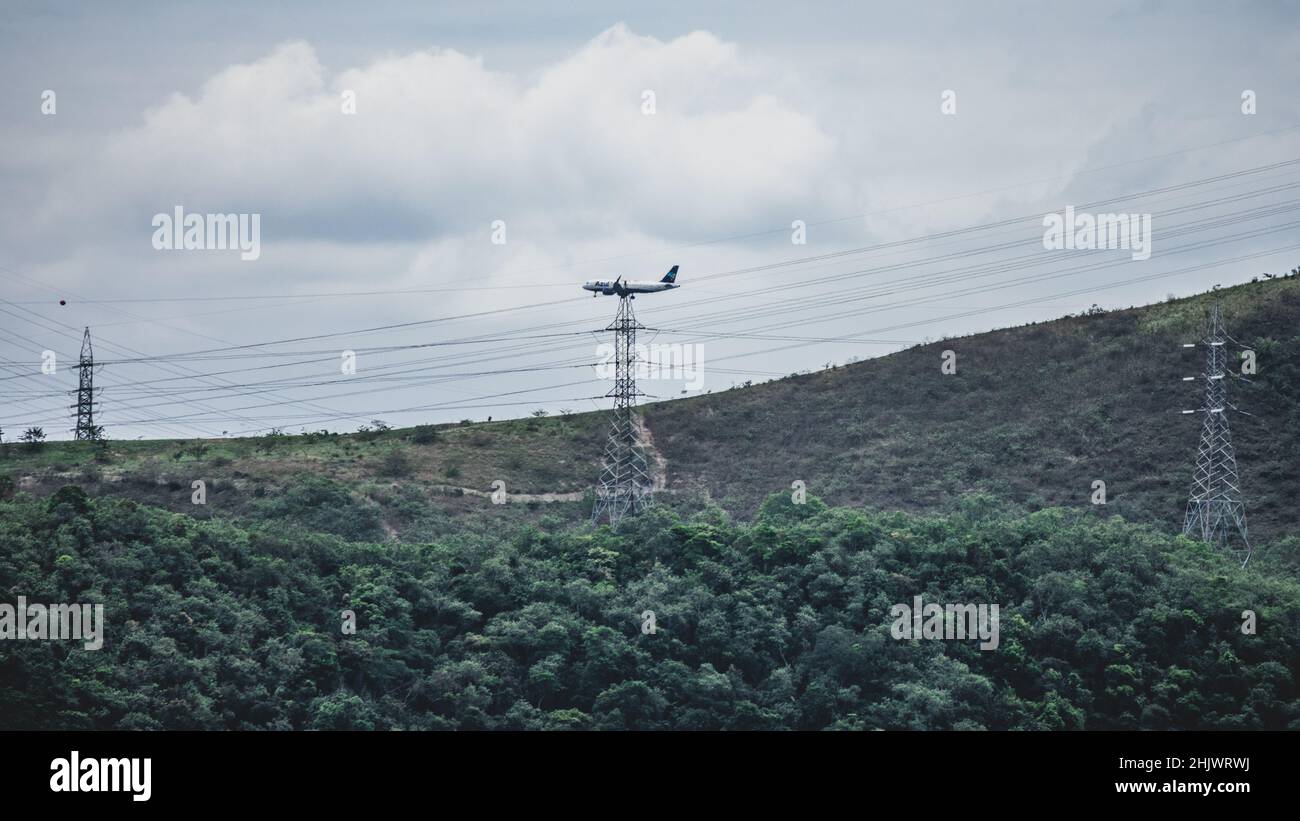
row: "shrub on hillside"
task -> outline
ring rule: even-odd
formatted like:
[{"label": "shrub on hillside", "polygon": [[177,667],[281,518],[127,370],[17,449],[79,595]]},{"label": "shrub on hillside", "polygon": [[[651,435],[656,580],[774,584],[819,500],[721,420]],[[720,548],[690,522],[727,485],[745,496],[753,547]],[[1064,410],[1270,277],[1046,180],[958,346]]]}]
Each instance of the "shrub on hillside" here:
[{"label": "shrub on hillside", "polygon": [[377,467],[377,472],[383,476],[399,478],[409,477],[413,471],[409,458],[403,450],[397,448],[390,451],[381,458]]},{"label": "shrub on hillside", "polygon": [[254,502],[254,515],[261,519],[287,521],[301,525],[310,530],[334,534],[353,541],[365,541],[383,537],[378,508],[353,497],[346,488],[326,478],[307,476],[290,483],[287,487]]},{"label": "shrub on hillside", "polygon": [[414,428],[410,437],[411,441],[416,444],[425,445],[434,443],[438,438],[436,426],[432,425],[419,425]]}]

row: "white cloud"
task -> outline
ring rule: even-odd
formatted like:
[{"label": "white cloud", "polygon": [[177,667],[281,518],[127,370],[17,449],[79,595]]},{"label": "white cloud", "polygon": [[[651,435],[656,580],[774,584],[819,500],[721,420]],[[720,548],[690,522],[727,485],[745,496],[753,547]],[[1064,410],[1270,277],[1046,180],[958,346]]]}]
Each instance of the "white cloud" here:
[{"label": "white cloud", "polygon": [[[445,49],[384,57],[364,66],[331,73],[306,42],[286,43],[256,62],[228,67],[209,79],[193,97],[178,93],[146,113],[142,124],[78,146],[79,158],[68,158],[64,178],[51,185],[41,227],[54,231],[71,215],[93,209],[111,218],[95,221],[95,229],[144,231],[149,216],[181,203],[188,209],[262,212],[265,246],[293,237],[423,240],[478,234],[494,219],[506,219],[513,234],[562,245],[594,235],[635,229],[655,236],[710,236],[786,222],[791,204],[832,189],[834,142],[797,107],[770,94],[761,69],[746,62],[736,47],[700,31],[666,42],[636,35],[621,25],[608,29],[570,56],[541,70],[533,80],[493,71],[481,59]],[[340,94],[355,90],[357,115],[341,114]],[[642,114],[642,90],[657,94],[657,114]]]},{"label": "white cloud", "polygon": [[[656,31],[689,32],[663,39],[608,25],[602,10],[579,14],[538,32],[535,18],[504,32],[499,11],[436,29],[443,48],[415,48],[423,37],[374,21],[272,19],[248,9],[264,26],[237,38],[210,27],[200,39],[184,14],[125,32],[131,44],[100,58],[55,59],[48,44],[78,38],[40,22],[22,38],[27,45],[0,59],[27,86],[60,88],[59,115],[0,128],[0,235],[7,267],[55,288],[52,294],[0,277],[18,298],[211,296],[488,286],[482,290],[277,304],[235,301],[93,305],[76,299],[43,315],[72,327],[62,340],[50,326],[20,325],[33,344],[76,349],[82,324],[98,328],[102,338],[152,352],[340,332],[572,297],[572,303],[364,337],[352,345],[418,343],[452,334],[506,333],[536,324],[603,327],[608,305],[581,297],[575,283],[595,275],[655,276],[681,262],[683,290],[637,303],[646,322],[672,329],[684,318],[734,307],[734,315],[787,298],[795,284],[808,305],[727,327],[762,330],[765,322],[796,321],[798,333],[835,335],[936,316],[934,323],[889,338],[936,336],[1064,312],[1059,305],[942,322],[947,307],[893,308],[886,316],[864,313],[886,298],[841,304],[857,288],[946,265],[816,283],[814,278],[940,252],[926,246],[708,280],[703,275],[939,231],[1227,171],[1295,155],[1294,131],[1142,164],[1129,161],[1279,128],[1297,121],[1282,78],[1294,75],[1296,35],[1277,23],[1169,13],[1110,18],[1092,8],[1061,24],[1059,10],[994,13],[955,7],[923,12],[855,10],[830,24],[789,9],[762,9],[724,26],[729,39],[684,27],[699,15],[665,11]],[[150,248],[151,216],[179,204],[189,211],[262,213],[262,258],[246,264],[223,252],[163,253]],[[785,372],[843,358],[854,348],[832,344],[734,360],[734,365]],[[336,400],[347,409],[413,404],[435,393],[389,385],[386,394]],[[1164,296],[1173,280],[1098,296],[1123,304]],[[772,344],[739,340],[709,342],[712,361]],[[1260,90],[1261,114],[1244,119],[1235,108],[1242,87]],[[526,376],[483,377],[471,389],[508,391]],[[808,246],[790,246],[787,228],[795,218],[808,222]],[[939,92],[958,90],[958,116],[941,117]],[[80,16],[80,41],[98,42],[98,17]],[[977,198],[961,195],[1045,177],[1054,179]],[[491,222],[507,221],[508,245],[490,244]],[[356,116],[340,113],[342,91],[356,91]],[[645,89],[656,92],[656,115],[641,113]],[[1069,177],[1080,169],[1114,164],[1116,172]],[[545,344],[518,355],[530,361],[551,356]],[[1061,288],[1054,283],[1025,286],[1033,295]],[[881,209],[873,218],[824,221]],[[1220,282],[1222,271],[1207,271],[1199,282]],[[423,7],[409,17],[430,25]]]}]

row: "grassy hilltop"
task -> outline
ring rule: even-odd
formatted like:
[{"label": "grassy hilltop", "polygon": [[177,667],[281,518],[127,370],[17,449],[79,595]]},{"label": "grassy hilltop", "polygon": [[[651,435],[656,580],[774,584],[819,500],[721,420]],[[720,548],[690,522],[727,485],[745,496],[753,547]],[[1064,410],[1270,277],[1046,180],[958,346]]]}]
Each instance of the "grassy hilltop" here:
[{"label": "grassy hilltop", "polygon": [[[941,510],[964,492],[978,491],[1033,507],[1089,505],[1093,479],[1107,482],[1108,510],[1128,518],[1180,526],[1199,436],[1199,417],[1179,415],[1179,410],[1201,407],[1203,384],[1179,381],[1203,370],[1205,348],[1183,349],[1180,344],[1200,340],[1210,304],[1221,301],[1228,332],[1257,352],[1258,373],[1252,385],[1230,382],[1229,397],[1255,418],[1233,415],[1230,421],[1252,529],[1261,539],[1300,531],[1300,385],[1300,277],[1254,283],[1142,308],[1067,318],[933,343],[869,361],[728,392],[648,406],[646,420],[668,465],[669,487],[703,489],[726,509],[750,513],[767,494],[800,480],[826,501],[882,509]],[[957,353],[957,373],[945,376],[939,369],[944,349]]]},{"label": "grassy hilltop", "polygon": [[[1252,531],[1260,542],[1300,530],[1300,470],[1300,277],[1260,282],[1152,306],[1062,319],[937,342],[868,361],[742,388],[647,405],[641,409],[652,442],[651,465],[666,483],[660,502],[688,513],[710,503],[746,518],[763,498],[800,480],[827,503],[919,512],[945,511],[964,493],[978,491],[1029,508],[1088,505],[1094,479],[1106,482],[1109,512],[1175,529],[1181,520],[1200,422],[1177,411],[1200,406],[1200,384],[1179,381],[1202,367],[1203,350],[1180,347],[1199,336],[1210,302],[1220,300],[1229,332],[1258,352],[1256,384],[1231,383],[1230,397],[1255,417],[1232,416],[1231,421]],[[95,495],[122,496],[195,516],[245,516],[286,504],[342,494],[368,513],[375,533],[420,539],[456,527],[538,518],[544,511],[576,523],[586,517],[606,427],[605,414],[596,413],[338,435],[275,436],[230,440],[109,442],[103,454],[87,443],[49,443],[37,451],[12,443],[0,447],[0,482],[40,496],[73,482]],[[190,505],[191,481],[207,482],[208,506]],[[516,503],[492,506],[489,496],[499,479]],[[957,374],[942,375],[939,356],[946,349],[957,353]]]}]

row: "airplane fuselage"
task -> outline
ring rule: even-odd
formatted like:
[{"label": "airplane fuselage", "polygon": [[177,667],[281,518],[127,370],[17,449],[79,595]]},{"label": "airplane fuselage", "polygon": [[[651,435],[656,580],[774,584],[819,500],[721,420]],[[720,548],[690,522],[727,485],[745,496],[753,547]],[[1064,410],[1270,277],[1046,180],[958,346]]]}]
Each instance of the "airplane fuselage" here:
[{"label": "airplane fuselage", "polygon": [[659,292],[681,287],[674,283],[642,281],[593,280],[583,284],[583,289],[605,295],[618,295]]},{"label": "airplane fuselage", "polygon": [[583,284],[583,289],[593,292],[593,296],[604,295],[617,295],[621,297],[632,297],[636,294],[651,293],[665,291],[680,287],[675,281],[680,266],[674,265],[660,281],[632,281],[624,280],[621,276],[611,280],[590,280]]}]

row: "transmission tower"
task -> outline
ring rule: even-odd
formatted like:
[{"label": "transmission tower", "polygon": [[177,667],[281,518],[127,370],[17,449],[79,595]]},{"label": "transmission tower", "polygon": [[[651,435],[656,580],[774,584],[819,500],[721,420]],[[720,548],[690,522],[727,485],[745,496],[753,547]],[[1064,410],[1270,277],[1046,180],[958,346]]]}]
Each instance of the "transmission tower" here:
[{"label": "transmission tower", "polygon": [[1216,304],[1211,311],[1208,332],[1202,343],[1207,349],[1207,367],[1202,377],[1206,385],[1204,407],[1183,414],[1201,413],[1204,417],[1199,449],[1185,516],[1184,535],[1201,540],[1240,559],[1244,568],[1251,555],[1243,497],[1227,418],[1229,410],[1238,410],[1227,399],[1226,380],[1229,375],[1227,346],[1231,338],[1223,328],[1220,307]]},{"label": "transmission tower", "polygon": [[636,387],[636,331],[644,327],[637,322],[629,295],[621,295],[615,320],[605,329],[615,333],[614,350],[615,379],[613,388],[606,395],[615,399],[611,420],[611,426],[604,451],[601,474],[592,517],[593,524],[606,516],[611,525],[617,524],[622,518],[639,513],[649,506],[652,500],[652,488],[644,452],[640,444],[633,406],[637,397],[642,395]]},{"label": "transmission tower", "polygon": [[99,430],[95,425],[93,420],[94,406],[93,369],[94,371],[93,352],[88,326],[84,333],[79,364],[79,385],[75,407],[77,415],[76,427],[74,433],[74,439],[82,442],[99,439]]}]

